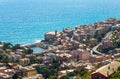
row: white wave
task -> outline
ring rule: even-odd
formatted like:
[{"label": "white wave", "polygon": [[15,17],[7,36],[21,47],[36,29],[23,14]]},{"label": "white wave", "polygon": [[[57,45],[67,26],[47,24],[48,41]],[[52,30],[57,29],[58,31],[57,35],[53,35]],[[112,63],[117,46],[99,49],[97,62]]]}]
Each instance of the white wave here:
[{"label": "white wave", "polygon": [[41,40],[35,40],[35,43],[37,43],[41,42]]}]

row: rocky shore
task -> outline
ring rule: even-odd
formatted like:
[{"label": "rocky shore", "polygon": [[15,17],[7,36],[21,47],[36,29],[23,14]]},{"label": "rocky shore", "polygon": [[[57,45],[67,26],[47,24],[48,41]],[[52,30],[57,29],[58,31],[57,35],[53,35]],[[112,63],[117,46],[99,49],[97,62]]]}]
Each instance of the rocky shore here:
[{"label": "rocky shore", "polygon": [[22,46],[23,47],[33,48],[34,47],[39,47],[45,49],[47,49],[49,45],[43,42],[37,42],[39,43],[35,43]]}]

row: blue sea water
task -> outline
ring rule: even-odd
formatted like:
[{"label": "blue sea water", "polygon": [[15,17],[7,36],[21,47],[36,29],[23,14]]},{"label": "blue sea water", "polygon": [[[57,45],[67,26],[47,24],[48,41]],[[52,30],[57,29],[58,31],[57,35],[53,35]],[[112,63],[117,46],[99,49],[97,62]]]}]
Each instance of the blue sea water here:
[{"label": "blue sea water", "polygon": [[0,41],[9,42],[15,44],[19,43],[23,45],[24,44],[34,43],[36,41],[40,40],[44,38],[44,34],[47,32],[56,30],[61,31],[63,28],[70,27],[74,28],[76,25],[87,24],[92,24],[95,22],[104,20],[111,17],[120,18],[120,4],[119,6],[120,0],[0,0]]}]

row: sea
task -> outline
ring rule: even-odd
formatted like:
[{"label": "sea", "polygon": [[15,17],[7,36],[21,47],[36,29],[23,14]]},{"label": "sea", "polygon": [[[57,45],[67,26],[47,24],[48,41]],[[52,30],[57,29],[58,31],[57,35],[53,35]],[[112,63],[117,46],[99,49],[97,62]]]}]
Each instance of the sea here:
[{"label": "sea", "polygon": [[0,41],[3,42],[9,42],[13,44],[22,44],[20,45],[31,44],[37,42],[45,38],[44,37],[45,33],[57,30],[57,31],[61,31],[65,28],[70,27],[74,29],[77,25],[92,24],[95,22],[107,20],[105,19],[110,18],[120,18],[120,0],[0,0]]}]

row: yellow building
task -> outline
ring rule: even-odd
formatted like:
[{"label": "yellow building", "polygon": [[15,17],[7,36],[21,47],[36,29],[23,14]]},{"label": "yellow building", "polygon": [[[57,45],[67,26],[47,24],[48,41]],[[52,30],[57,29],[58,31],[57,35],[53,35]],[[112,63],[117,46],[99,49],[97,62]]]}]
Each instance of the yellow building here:
[{"label": "yellow building", "polygon": [[29,58],[25,58],[20,60],[20,65],[25,66],[29,65],[30,63],[30,59]]},{"label": "yellow building", "polygon": [[37,75],[37,73],[36,69],[30,66],[26,66],[28,67],[23,67],[22,69],[24,78],[25,77],[31,77]]}]

